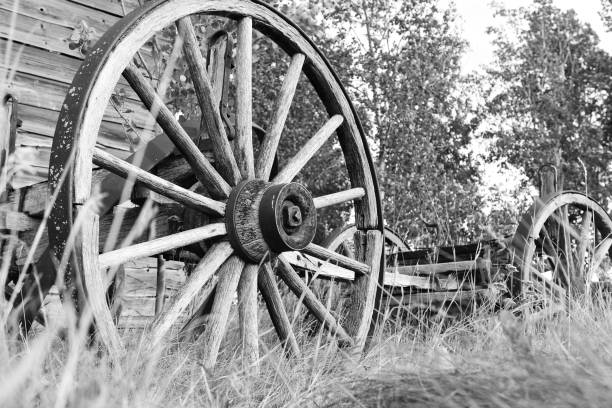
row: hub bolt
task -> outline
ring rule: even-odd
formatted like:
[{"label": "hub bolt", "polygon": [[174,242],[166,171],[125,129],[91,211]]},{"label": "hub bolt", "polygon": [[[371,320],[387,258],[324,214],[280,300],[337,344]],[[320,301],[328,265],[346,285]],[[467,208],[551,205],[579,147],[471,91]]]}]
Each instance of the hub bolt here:
[{"label": "hub bolt", "polygon": [[299,206],[294,205],[290,205],[283,208],[283,223],[286,228],[294,228],[299,227],[302,223],[302,216],[301,211]]}]

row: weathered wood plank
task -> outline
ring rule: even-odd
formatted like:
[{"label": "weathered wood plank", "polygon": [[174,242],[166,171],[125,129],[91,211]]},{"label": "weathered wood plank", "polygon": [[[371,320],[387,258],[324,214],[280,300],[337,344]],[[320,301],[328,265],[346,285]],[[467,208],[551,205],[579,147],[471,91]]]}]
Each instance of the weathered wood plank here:
[{"label": "weathered wood plank", "polygon": [[[82,61],[83,60],[74,57],[45,50],[37,47],[11,42],[9,48],[9,42],[5,39],[0,39],[0,50],[5,53],[10,51],[11,55],[18,57],[18,62],[16,66],[12,65],[13,61],[5,61],[4,58],[0,58],[0,68],[4,68],[10,70],[14,69],[18,72],[49,79],[66,84],[71,84],[73,78]],[[137,96],[131,89],[125,80],[119,80],[120,87],[131,100],[138,101]]]},{"label": "weathered wood plank", "polygon": [[[22,125],[18,132],[18,138],[17,143],[21,143],[21,133],[26,132],[48,137],[48,141],[45,142],[41,141],[41,145],[46,145],[50,146],[51,141],[54,135],[55,128],[59,114],[57,110],[52,110],[26,105],[19,105],[19,117],[22,121]],[[123,124],[109,121],[103,121],[98,136],[97,143],[102,146],[125,150],[129,150],[130,146],[129,138]],[[134,133],[130,132],[130,136],[137,137]],[[133,141],[137,144],[137,138]]]},{"label": "weathered wood plank", "polygon": [[[115,23],[119,20],[119,17],[69,1],[61,0],[47,0],[40,2],[29,0],[23,0],[18,3],[17,10],[19,14],[39,21],[43,23],[49,23],[73,29],[77,27],[81,21],[85,21],[89,27],[95,30],[94,42]],[[15,0],[0,0],[0,9],[11,12],[14,8]]]},{"label": "weathered wood plank", "polygon": [[[73,29],[55,24],[41,21],[35,18],[30,17],[17,13],[15,26],[12,29],[9,24],[0,24],[0,38],[11,38],[15,41],[25,44],[29,44],[52,51],[58,52],[78,58],[83,60],[83,56],[78,49],[72,50],[69,47],[69,39],[72,33]],[[0,21],[11,21],[13,12],[0,8]]]},{"label": "weathered wood plank", "polygon": [[[17,98],[21,105],[28,105],[51,110],[60,111],[67,93],[70,89],[70,85],[57,82],[49,79],[38,77],[28,74],[16,73],[7,87],[9,92]],[[104,120],[115,122],[121,124],[127,123],[124,118],[132,120],[137,128],[152,129],[155,123],[150,113],[141,103],[132,100],[126,99],[123,106],[119,109],[123,111],[120,115],[111,105],[107,106],[105,111]]]},{"label": "weathered wood plank", "polygon": [[475,271],[481,268],[491,268],[491,261],[486,259],[478,258],[479,260],[462,261],[414,265],[400,266],[388,268],[388,272],[393,272],[404,275],[434,275],[443,273],[465,271]]},{"label": "weathered wood plank", "polygon": [[95,9],[100,10],[113,15],[120,17],[124,15],[122,5],[122,1],[127,13],[138,7],[142,4],[144,4],[144,1],[134,0],[108,0],[104,1],[96,0],[69,0],[72,2],[86,6]]}]

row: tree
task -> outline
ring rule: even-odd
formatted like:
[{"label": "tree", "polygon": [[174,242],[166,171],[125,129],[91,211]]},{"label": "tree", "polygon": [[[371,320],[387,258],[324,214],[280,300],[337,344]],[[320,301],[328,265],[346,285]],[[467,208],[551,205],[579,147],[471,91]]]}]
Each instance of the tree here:
[{"label": "tree", "polygon": [[333,43],[327,45],[333,64],[340,72],[359,110],[374,152],[384,198],[383,202],[386,220],[403,235],[414,236],[422,232],[423,220],[438,223],[446,242],[473,239],[480,234],[479,198],[477,194],[478,176],[476,167],[467,148],[475,125],[469,119],[470,109],[459,91],[461,82],[460,59],[466,47],[455,26],[456,13],[452,7],[444,8],[431,0],[361,0],[348,2],[336,2],[324,12],[327,30],[335,34]]},{"label": "tree", "polygon": [[497,66],[488,72],[493,85],[490,89],[486,121],[493,125],[488,135],[495,139],[494,158],[502,158],[523,169],[533,182],[537,184],[537,171],[544,163],[553,163],[560,171],[559,187],[586,191],[600,200],[608,200],[612,186],[606,176],[611,157],[608,139],[603,127],[607,109],[605,101],[610,97],[611,57],[598,47],[598,37],[589,25],[580,22],[573,10],[563,11],[553,6],[551,0],[535,0],[533,6],[511,10],[499,7],[496,14],[507,21],[503,29],[491,29],[496,49]]}]

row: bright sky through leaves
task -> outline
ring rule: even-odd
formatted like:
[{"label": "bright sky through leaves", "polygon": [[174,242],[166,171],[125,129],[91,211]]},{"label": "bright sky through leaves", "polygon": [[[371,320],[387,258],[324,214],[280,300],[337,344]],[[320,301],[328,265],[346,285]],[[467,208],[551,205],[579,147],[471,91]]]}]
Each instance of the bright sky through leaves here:
[{"label": "bright sky through leaves", "polygon": [[[486,33],[487,26],[497,26],[500,22],[493,17],[493,9],[489,0],[455,0],[456,7],[463,23],[461,27],[465,38],[469,43],[469,49],[463,59],[463,67],[466,73],[489,63],[493,60],[493,51],[490,37]],[[564,10],[573,8],[581,21],[588,23],[597,33],[601,41],[600,46],[612,54],[612,34],[607,32],[598,14],[601,10],[601,0],[554,0],[554,5]],[[508,8],[516,8],[530,5],[532,0],[493,0],[498,4]]]}]

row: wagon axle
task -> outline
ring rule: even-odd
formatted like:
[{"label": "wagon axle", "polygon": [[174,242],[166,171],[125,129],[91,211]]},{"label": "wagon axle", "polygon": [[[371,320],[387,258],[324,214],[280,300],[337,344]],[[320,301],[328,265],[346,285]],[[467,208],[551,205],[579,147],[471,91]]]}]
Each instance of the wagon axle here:
[{"label": "wagon axle", "polygon": [[231,193],[226,208],[226,226],[230,242],[235,250],[243,257],[253,262],[260,262],[269,251],[277,253],[305,249],[312,241],[316,231],[317,218],[314,204],[311,194],[305,187],[298,183],[273,184],[259,180],[250,180],[241,182]]}]

